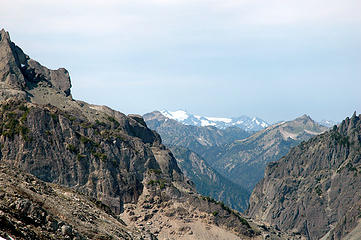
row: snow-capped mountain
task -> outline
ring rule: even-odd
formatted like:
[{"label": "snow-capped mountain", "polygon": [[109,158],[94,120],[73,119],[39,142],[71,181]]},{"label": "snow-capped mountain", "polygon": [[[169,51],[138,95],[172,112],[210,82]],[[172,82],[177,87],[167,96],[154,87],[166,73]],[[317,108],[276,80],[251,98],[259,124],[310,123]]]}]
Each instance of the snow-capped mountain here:
[{"label": "snow-capped mountain", "polygon": [[182,110],[173,111],[163,110],[162,109],[161,113],[166,117],[177,121],[187,125],[202,126],[214,126],[218,128],[223,129],[227,127],[236,126],[247,131],[258,131],[265,128],[269,126],[269,124],[263,120],[259,118],[255,117],[251,118],[247,116],[236,117],[232,118],[211,117],[196,115],[192,114]]},{"label": "snow-capped mountain", "polygon": [[333,127],[334,125],[338,125],[339,123],[339,122],[331,120],[322,120],[318,123],[329,128]]}]

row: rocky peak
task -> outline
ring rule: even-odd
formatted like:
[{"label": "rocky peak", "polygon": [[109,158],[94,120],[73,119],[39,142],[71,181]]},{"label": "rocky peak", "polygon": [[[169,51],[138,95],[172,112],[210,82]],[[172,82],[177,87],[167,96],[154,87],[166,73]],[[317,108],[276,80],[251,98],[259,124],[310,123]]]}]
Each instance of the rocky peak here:
[{"label": "rocky peak", "polygon": [[9,88],[13,88],[18,90],[22,90],[25,86],[25,80],[22,74],[20,69],[21,65],[20,60],[25,60],[21,54],[21,50],[18,49],[15,44],[11,42],[10,38],[9,33],[2,29],[0,33],[0,82],[2,85],[6,84]]},{"label": "rocky peak", "polygon": [[145,121],[153,121],[151,120],[163,121],[167,119],[170,119],[165,116],[159,111],[154,111],[149,113],[148,113],[143,116]]},{"label": "rocky peak", "polygon": [[305,114],[303,114],[303,115],[295,119],[296,120],[310,121],[314,121],[313,120],[309,115]]},{"label": "rocky peak", "polygon": [[15,95],[12,90],[18,90],[23,91],[23,95],[29,95],[28,91],[36,86],[41,82],[46,83],[47,86],[67,96],[70,96],[70,92],[71,84],[69,74],[67,70],[63,68],[60,68],[56,70],[51,70],[43,66],[39,63],[32,59],[21,50],[16,44],[11,41],[9,33],[2,29],[0,32],[0,82],[3,86],[2,88],[8,89],[7,94],[2,94],[2,100]]}]

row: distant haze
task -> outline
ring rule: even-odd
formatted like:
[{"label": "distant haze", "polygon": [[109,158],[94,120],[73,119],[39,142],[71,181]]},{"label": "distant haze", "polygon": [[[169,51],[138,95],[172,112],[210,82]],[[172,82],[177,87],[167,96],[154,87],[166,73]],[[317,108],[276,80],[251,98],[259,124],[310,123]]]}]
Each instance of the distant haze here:
[{"label": "distant haze", "polygon": [[52,68],[66,67],[72,78],[72,93],[75,98],[98,104],[104,104],[126,113],[143,113],[164,109],[173,110],[182,109],[205,116],[230,117],[245,115],[259,117],[269,122],[293,119],[306,113],[316,120],[325,119],[339,121],[355,112],[361,113],[361,1],[357,0],[289,0],[285,1],[275,0],[124,0],[84,1],[13,0],[0,2],[0,27],[10,32],[12,40],[20,46],[31,57]]}]

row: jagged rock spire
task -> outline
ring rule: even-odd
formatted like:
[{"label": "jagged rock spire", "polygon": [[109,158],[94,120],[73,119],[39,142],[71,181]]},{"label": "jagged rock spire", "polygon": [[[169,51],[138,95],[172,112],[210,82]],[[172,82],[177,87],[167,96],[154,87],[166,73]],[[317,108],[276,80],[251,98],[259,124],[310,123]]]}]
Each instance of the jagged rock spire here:
[{"label": "jagged rock spire", "polygon": [[358,115],[356,115],[356,112],[355,110],[352,116],[352,118],[354,118]]},{"label": "jagged rock spire", "polygon": [[56,70],[51,70],[43,66],[28,56],[17,46],[11,41],[9,33],[2,29],[0,33],[0,84],[5,85],[5,88],[12,90],[20,90],[25,91],[34,84],[43,81],[48,83],[51,87],[67,96],[70,96],[70,92],[71,84],[69,74],[67,70],[63,68],[60,68]]},{"label": "jagged rock spire", "polygon": [[3,28],[0,32],[0,83],[8,85],[13,88],[18,90],[22,90],[26,85],[24,77],[20,69],[21,65],[17,52],[17,48],[15,44],[11,42],[9,34]]}]

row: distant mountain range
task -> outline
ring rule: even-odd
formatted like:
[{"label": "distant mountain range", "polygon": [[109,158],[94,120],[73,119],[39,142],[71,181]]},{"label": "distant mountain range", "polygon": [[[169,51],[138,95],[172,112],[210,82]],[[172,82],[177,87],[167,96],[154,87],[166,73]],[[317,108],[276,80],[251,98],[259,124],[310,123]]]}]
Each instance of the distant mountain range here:
[{"label": "distant mountain range", "polygon": [[206,126],[204,127],[191,125],[187,125],[176,120],[167,117],[158,111],[153,111],[155,112],[148,113],[143,116],[149,128],[156,130],[161,135],[163,143],[169,146],[178,146],[185,147],[199,154],[203,154],[203,152],[212,147],[219,146],[249,137],[251,133],[235,126],[222,129],[217,128],[213,126]]},{"label": "distant mountain range", "polygon": [[[250,132],[234,126],[222,129],[217,128],[213,126],[200,126],[186,125],[176,120],[167,117],[158,111],[143,115],[148,127],[158,132],[161,136],[163,143],[170,147],[178,163],[185,175],[195,182],[196,188],[204,194],[208,194],[213,197],[239,210],[243,210],[247,207],[247,203],[235,199],[244,199],[244,196],[230,197],[233,193],[242,194],[247,194],[252,191],[254,187],[264,174],[264,170],[268,162],[275,161],[286,155],[291,148],[306,140],[327,130],[328,128],[319,124],[306,115],[304,115],[291,121],[277,123],[255,133]],[[232,188],[237,190],[228,191],[226,179],[235,183]],[[218,185],[208,179],[214,178],[213,176],[217,176],[217,181],[221,181]],[[182,118],[179,113],[174,115],[179,119],[186,119],[186,113]],[[189,149],[190,153],[185,150],[180,151],[179,148]],[[223,178],[218,176],[223,174]],[[207,167],[200,167],[202,165]]]},{"label": "distant mountain range", "polygon": [[162,110],[161,113],[167,118],[175,120],[183,124],[187,125],[200,126],[204,127],[205,126],[212,126],[216,127],[220,129],[224,129],[228,127],[235,126],[247,131],[258,131],[265,128],[269,126],[267,122],[259,118],[255,117],[249,117],[244,115],[239,117],[226,118],[222,117],[210,117],[191,114],[191,113],[181,110],[174,111]]},{"label": "distant mountain range", "polygon": [[324,119],[318,122],[318,123],[329,128],[333,127],[334,125],[338,125],[340,122],[335,121],[331,120],[326,120]]},{"label": "distant mountain range", "polygon": [[308,115],[304,115],[293,120],[272,125],[265,129],[260,131],[249,137],[217,148],[202,155],[209,162],[212,167],[225,176],[226,176],[234,182],[242,185],[251,191],[257,183],[263,176],[264,170],[268,162],[276,161],[288,153],[291,148],[312,137],[322,133],[328,129],[314,121]]}]

